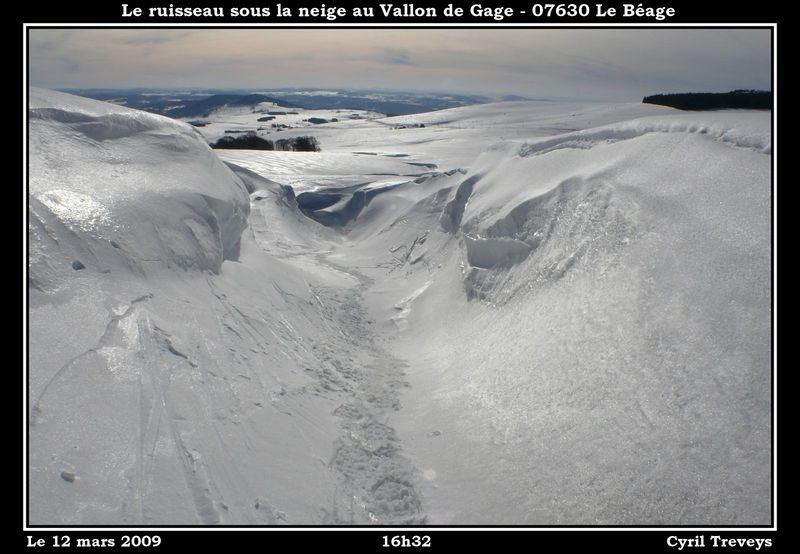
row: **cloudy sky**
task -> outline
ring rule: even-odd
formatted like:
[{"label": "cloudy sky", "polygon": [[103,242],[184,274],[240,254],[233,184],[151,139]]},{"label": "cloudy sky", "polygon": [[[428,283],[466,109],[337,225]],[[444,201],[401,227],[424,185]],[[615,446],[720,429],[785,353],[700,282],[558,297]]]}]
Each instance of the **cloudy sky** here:
[{"label": "cloudy sky", "polygon": [[458,29],[31,29],[29,37],[30,84],[49,88],[200,87],[239,88],[317,87],[376,88],[425,91],[517,94],[532,96],[638,101],[643,95],[659,92],[722,91],[741,88],[770,89],[770,31],[759,29]]}]

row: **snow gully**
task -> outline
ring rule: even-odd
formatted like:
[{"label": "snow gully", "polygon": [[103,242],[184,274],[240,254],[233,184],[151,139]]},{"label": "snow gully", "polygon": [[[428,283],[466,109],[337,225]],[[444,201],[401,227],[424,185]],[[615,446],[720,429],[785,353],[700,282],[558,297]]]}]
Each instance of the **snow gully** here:
[{"label": "snow gully", "polygon": [[402,6],[397,6],[393,4],[380,4],[379,6],[385,18],[386,17],[436,17],[437,15],[436,9],[432,7],[425,8],[417,7],[413,4],[402,4]]}]

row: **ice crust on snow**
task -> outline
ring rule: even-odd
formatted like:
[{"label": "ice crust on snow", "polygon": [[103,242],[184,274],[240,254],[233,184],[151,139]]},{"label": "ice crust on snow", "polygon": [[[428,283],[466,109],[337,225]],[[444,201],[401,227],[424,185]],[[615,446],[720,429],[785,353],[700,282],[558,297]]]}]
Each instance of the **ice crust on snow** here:
[{"label": "ice crust on snow", "polygon": [[[770,523],[770,122],[768,113],[729,111],[688,114],[662,107],[627,104],[520,102],[475,106],[395,118],[344,121],[318,126],[321,153],[210,151],[197,129],[165,118],[50,91],[32,90],[30,120],[30,503],[32,524],[616,524],[753,525]],[[259,115],[241,113],[237,125]]]}]

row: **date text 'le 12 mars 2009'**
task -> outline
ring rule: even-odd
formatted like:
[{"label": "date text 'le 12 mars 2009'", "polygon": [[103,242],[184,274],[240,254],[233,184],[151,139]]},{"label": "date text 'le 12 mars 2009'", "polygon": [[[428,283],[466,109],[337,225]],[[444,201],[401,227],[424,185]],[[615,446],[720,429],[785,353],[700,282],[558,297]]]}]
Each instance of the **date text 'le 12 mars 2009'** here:
[{"label": "date text 'le 12 mars 2009'", "polygon": [[55,535],[47,538],[28,535],[26,546],[29,548],[42,548],[46,547],[70,549],[74,547],[85,548],[108,548],[112,547],[131,548],[156,548],[160,546],[162,541],[160,536],[156,535],[123,535],[118,542],[115,538],[109,537],[98,538],[90,537],[72,537],[68,535]]}]

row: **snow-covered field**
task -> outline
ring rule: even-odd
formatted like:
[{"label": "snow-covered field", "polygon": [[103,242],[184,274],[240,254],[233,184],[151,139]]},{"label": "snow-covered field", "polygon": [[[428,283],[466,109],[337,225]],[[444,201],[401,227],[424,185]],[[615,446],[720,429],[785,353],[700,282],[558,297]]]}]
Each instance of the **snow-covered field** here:
[{"label": "snow-covered field", "polygon": [[770,523],[771,437],[770,115],[744,111],[689,113],[636,104],[521,102],[480,105],[392,118],[368,117],[262,134],[272,139],[314,134],[323,152],[210,151],[205,142],[233,124],[245,127],[262,114],[233,112],[202,128],[108,104],[35,88],[30,94],[29,318],[30,524],[616,524],[753,525]]},{"label": "snow-covered field", "polygon": [[[206,117],[188,117],[181,120],[203,123],[202,127],[199,127],[210,142],[215,142],[228,133],[255,133],[261,136],[271,135],[272,140],[283,138],[284,131],[291,131],[292,136],[307,134],[322,126],[330,126],[339,123],[345,125],[379,118],[384,114],[363,110],[330,110],[287,108],[265,102],[252,107],[224,107],[213,112]],[[319,123],[308,121],[315,120]]]}]

